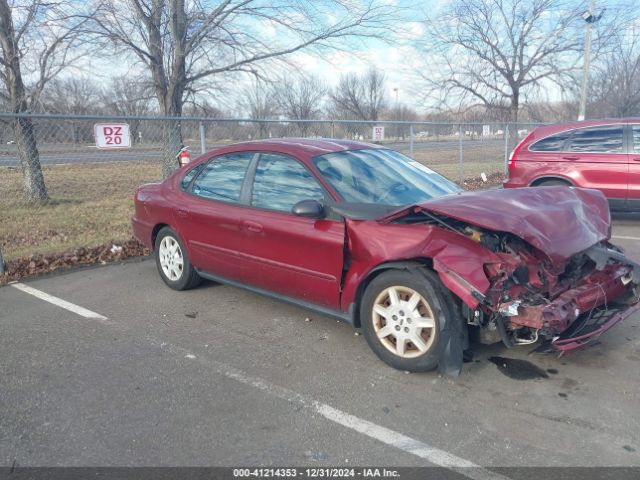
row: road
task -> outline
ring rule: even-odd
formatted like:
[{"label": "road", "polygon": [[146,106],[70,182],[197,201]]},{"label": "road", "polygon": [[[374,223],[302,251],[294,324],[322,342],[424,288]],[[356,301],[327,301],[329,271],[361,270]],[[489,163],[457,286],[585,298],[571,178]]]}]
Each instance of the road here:
[{"label": "road", "polygon": [[[86,163],[91,163],[95,162],[99,163],[131,161],[158,160],[161,156],[161,150],[131,150],[101,151],[87,146],[83,151],[77,151],[61,153],[50,153],[44,152],[39,155],[40,161],[42,165],[60,165]],[[16,155],[4,152],[0,157],[0,166],[4,166],[15,167],[19,166],[19,161]]]},{"label": "road", "polygon": [[[141,149],[137,148],[118,150],[98,150],[90,145],[70,152],[60,153],[50,153],[45,151],[40,153],[40,161],[42,165],[58,165],[80,163],[133,161],[156,160],[162,157],[161,149]],[[458,150],[458,144],[457,140],[441,141],[416,141],[414,143],[414,151],[423,150]],[[504,144],[503,140],[495,140],[471,141],[465,139],[465,148],[478,147],[490,147],[499,148]],[[0,152],[0,166],[19,166],[18,156],[13,152]],[[409,149],[409,141],[384,144],[389,148],[406,151]],[[194,154],[198,153],[194,149]]]},{"label": "road", "polygon": [[[26,290],[10,285],[0,289],[0,466],[119,466],[294,465],[479,466],[472,478],[493,478],[497,466],[636,466],[640,464],[640,418],[638,411],[640,348],[640,315],[633,316],[606,334],[596,346],[561,359],[551,355],[529,354],[531,347],[475,346],[475,361],[466,364],[459,378],[443,377],[435,373],[409,374],[387,367],[372,354],[363,338],[346,324],[232,287],[207,283],[190,292],[169,291],[157,275],[154,262],[147,259],[81,270],[26,281]],[[640,219],[615,220],[614,241],[640,259]],[[517,379],[497,368],[508,360],[490,360],[493,356],[521,360],[539,368],[537,378]],[[521,369],[513,372],[524,376],[532,371]]]}]

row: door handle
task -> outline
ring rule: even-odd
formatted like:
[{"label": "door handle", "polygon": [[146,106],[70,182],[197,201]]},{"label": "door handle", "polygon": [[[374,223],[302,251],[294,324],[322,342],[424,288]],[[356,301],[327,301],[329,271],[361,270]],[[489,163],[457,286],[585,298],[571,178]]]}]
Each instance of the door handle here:
[{"label": "door handle", "polygon": [[182,208],[177,208],[176,212],[179,217],[185,218],[188,216],[188,212],[186,209]]},{"label": "door handle", "polygon": [[574,160],[579,160],[580,157],[576,156],[563,156],[562,158],[565,160],[576,161]]},{"label": "door handle", "polygon": [[251,232],[256,233],[260,233],[264,230],[263,229],[262,225],[256,222],[250,221],[244,221],[243,224],[246,229]]},{"label": "door handle", "polygon": [[632,160],[636,162],[640,162],[640,157],[636,157],[632,159]]}]

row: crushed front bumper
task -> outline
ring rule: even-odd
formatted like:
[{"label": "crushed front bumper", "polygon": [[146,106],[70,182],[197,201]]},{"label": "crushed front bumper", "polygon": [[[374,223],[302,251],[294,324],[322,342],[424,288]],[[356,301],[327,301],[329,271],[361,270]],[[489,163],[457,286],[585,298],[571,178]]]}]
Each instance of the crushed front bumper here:
[{"label": "crushed front bumper", "polygon": [[577,320],[565,331],[551,342],[551,346],[553,350],[560,352],[561,355],[583,348],[596,339],[602,334],[640,309],[640,303],[636,303],[635,305],[618,308],[599,309],[598,311],[585,314]]},{"label": "crushed front bumper", "polygon": [[515,327],[528,327],[539,331],[545,337],[550,338],[558,335],[566,330],[585,313],[591,312],[596,308],[613,302],[626,295],[634,295],[634,285],[631,278],[629,267],[624,266],[608,265],[602,270],[594,272],[579,285],[560,294],[549,302],[532,305],[516,300],[501,306],[500,312],[510,317],[510,323]]},{"label": "crushed front bumper", "polygon": [[535,305],[524,304],[517,300],[501,305],[501,313],[508,317],[511,328],[528,327],[537,331],[550,341],[550,349],[564,354],[584,347],[605,332],[640,309],[640,299],[634,271],[629,266],[609,264],[584,279],[584,283],[559,295],[552,301]]}]

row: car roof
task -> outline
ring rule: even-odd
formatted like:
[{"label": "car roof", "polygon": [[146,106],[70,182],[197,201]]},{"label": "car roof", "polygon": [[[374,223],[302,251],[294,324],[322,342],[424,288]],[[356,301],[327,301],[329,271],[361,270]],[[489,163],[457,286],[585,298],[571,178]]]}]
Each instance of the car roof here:
[{"label": "car roof", "polygon": [[640,118],[609,118],[607,119],[592,119],[580,121],[573,121],[557,123],[539,126],[534,130],[538,133],[537,138],[553,133],[557,133],[578,128],[583,128],[603,125],[610,125],[632,123],[640,123]]},{"label": "car roof", "polygon": [[208,156],[240,151],[262,151],[283,153],[306,159],[315,156],[330,153],[351,150],[374,149],[386,148],[380,145],[350,140],[318,138],[319,139],[301,138],[271,138],[273,139],[256,140],[241,142],[218,148],[208,152]]}]

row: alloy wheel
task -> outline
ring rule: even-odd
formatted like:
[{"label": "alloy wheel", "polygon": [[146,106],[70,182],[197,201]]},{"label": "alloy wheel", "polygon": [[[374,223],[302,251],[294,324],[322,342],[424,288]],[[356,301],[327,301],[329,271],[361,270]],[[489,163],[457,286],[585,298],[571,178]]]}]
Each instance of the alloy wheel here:
[{"label": "alloy wheel", "polygon": [[168,234],[161,240],[159,251],[159,257],[160,265],[165,276],[172,281],[177,281],[182,277],[184,268],[184,259],[182,251],[177,240]]},{"label": "alloy wheel", "polygon": [[419,292],[404,286],[392,286],[383,290],[375,299],[372,312],[372,320],[375,332],[381,344],[394,354],[403,358],[414,358],[425,354],[434,343],[436,335],[436,326],[435,317],[429,303]]}]

